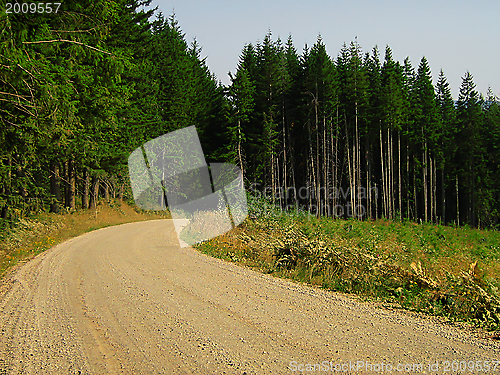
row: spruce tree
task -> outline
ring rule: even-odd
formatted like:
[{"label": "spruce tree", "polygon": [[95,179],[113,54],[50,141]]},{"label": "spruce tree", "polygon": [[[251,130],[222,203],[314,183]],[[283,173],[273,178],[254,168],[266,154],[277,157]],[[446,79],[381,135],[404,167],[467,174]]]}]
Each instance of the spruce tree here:
[{"label": "spruce tree", "polygon": [[444,74],[443,70],[441,70],[438,79],[436,87],[436,99],[442,126],[442,130],[437,143],[441,145],[438,163],[440,171],[440,188],[441,192],[440,203],[441,220],[445,223],[451,220],[457,216],[456,203],[457,199],[456,194],[456,185],[455,187],[457,173],[456,154],[457,151],[456,138],[457,131],[456,126],[456,114],[454,101],[450,91],[449,84]]},{"label": "spruce tree", "polygon": [[480,177],[477,173],[476,167],[481,165],[483,154],[481,147],[480,131],[482,124],[482,120],[480,96],[476,90],[472,75],[467,71],[463,78],[457,103],[458,145],[457,151],[461,175],[460,191],[462,220],[475,227],[478,223],[476,202],[477,202],[477,184]]},{"label": "spruce tree", "polygon": [[434,199],[432,186],[433,166],[432,160],[435,160],[435,148],[440,127],[435,98],[435,91],[433,86],[431,72],[425,55],[421,60],[414,83],[411,94],[411,103],[412,103],[414,123],[412,125],[412,141],[416,143],[413,152],[415,166],[420,172],[418,178],[415,173],[413,184],[416,184],[416,191],[420,190],[421,201],[416,205],[417,210],[417,216],[426,221],[434,219],[432,209]]}]

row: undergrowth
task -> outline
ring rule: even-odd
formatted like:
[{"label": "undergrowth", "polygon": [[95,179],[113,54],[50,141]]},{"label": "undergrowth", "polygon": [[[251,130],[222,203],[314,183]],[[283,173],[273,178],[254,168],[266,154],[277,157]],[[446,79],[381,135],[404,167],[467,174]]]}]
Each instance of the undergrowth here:
[{"label": "undergrowth", "polygon": [[362,221],[312,217],[303,212],[284,213],[272,207],[269,203],[249,198],[249,216],[242,225],[223,235],[197,245],[201,251],[214,256],[256,268],[263,272],[321,286],[326,289],[354,294],[395,304],[403,308],[445,317],[452,321],[470,322],[474,325],[491,331],[500,330],[500,300],[499,296],[500,278],[500,233],[496,231],[479,230],[466,227],[456,228],[429,223],[419,224],[386,220]]}]

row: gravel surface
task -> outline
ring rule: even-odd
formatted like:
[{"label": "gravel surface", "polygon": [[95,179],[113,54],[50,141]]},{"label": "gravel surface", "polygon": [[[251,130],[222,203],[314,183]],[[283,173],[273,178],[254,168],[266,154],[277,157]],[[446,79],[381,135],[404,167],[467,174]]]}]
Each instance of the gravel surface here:
[{"label": "gravel surface", "polygon": [[500,363],[493,372],[494,362],[500,360],[500,343],[485,338],[478,331],[461,329],[437,319],[374,306],[347,296],[271,277],[201,254],[189,247],[180,248],[170,219],[127,224],[98,230],[60,244],[20,267],[4,280],[0,293],[0,374],[279,374],[302,373],[381,373],[391,367],[406,373],[483,373],[489,360],[491,373],[500,373]]}]

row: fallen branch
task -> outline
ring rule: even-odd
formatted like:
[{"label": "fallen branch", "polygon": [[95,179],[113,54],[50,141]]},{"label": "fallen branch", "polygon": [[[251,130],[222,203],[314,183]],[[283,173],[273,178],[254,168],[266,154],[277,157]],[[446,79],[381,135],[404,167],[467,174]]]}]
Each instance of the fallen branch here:
[{"label": "fallen branch", "polygon": [[68,40],[58,38],[60,39],[49,40],[43,41],[23,42],[23,44],[37,44],[44,43],[63,42],[72,43],[76,44],[81,45],[90,49],[103,53],[110,55],[114,55],[112,53],[102,50],[99,49],[89,45],[76,41]]}]

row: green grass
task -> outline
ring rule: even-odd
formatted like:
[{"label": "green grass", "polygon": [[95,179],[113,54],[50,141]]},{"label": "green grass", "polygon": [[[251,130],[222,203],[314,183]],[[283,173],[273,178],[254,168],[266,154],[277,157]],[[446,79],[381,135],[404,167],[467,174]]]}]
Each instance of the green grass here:
[{"label": "green grass", "polygon": [[302,213],[287,215],[274,211],[260,210],[256,216],[253,211],[257,202],[250,200],[249,205],[250,213],[255,219],[249,219],[229,233],[198,245],[200,251],[219,258],[253,267],[263,272],[286,278],[317,285],[330,290],[356,294],[368,298],[399,305],[403,308],[446,317],[453,321],[463,321],[490,330],[500,330],[500,235],[499,231],[474,229],[467,227],[457,228],[429,223],[419,224],[387,220],[363,221],[311,217]]}]

